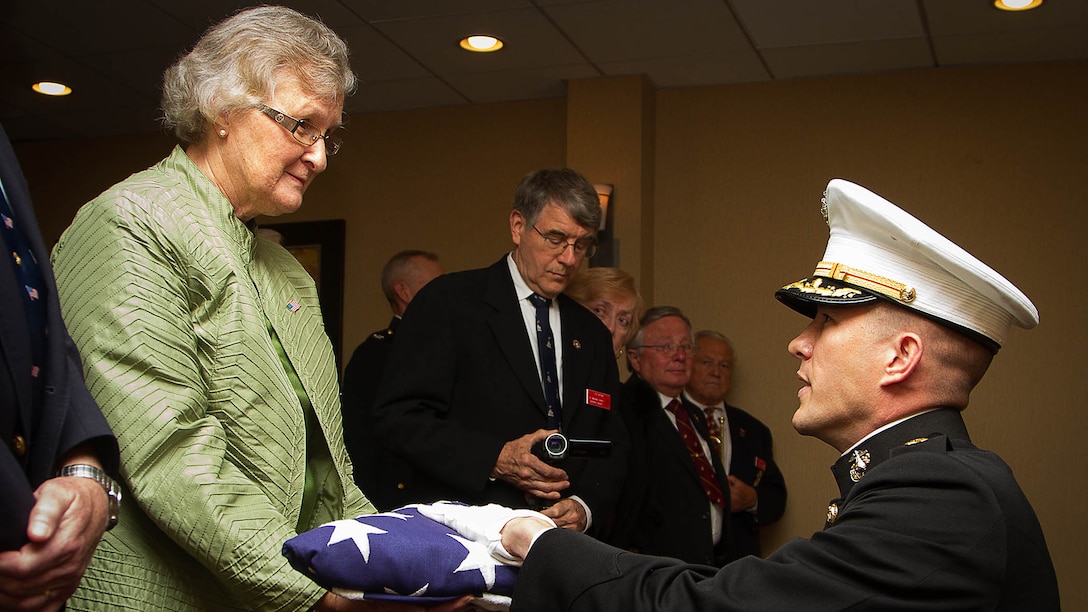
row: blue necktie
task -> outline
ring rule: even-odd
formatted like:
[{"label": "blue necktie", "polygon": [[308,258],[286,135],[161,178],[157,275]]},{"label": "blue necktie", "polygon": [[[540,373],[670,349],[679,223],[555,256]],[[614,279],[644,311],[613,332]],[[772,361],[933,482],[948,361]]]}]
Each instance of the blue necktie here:
[{"label": "blue necktie", "polygon": [[542,382],[547,409],[548,425],[549,429],[561,430],[562,417],[556,363],[556,354],[549,316],[551,300],[534,293],[529,298],[536,310],[536,326],[540,367]]},{"label": "blue necktie", "polygon": [[44,277],[25,237],[18,227],[12,210],[2,188],[0,188],[0,234],[6,253],[14,269],[16,279],[22,287],[19,293],[22,299],[30,341],[32,364],[31,371],[27,373],[31,377],[35,406],[40,404],[44,381],[43,370],[44,366],[46,329],[45,288]]}]

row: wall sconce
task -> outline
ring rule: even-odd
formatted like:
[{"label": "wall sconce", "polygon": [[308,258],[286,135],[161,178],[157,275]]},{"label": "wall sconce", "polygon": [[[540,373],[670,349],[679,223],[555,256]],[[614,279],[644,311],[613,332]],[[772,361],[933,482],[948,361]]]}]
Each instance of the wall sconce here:
[{"label": "wall sconce", "polygon": [[602,212],[599,230],[597,231],[604,231],[606,226],[608,209],[613,189],[613,185],[609,184],[594,184],[594,186],[598,195]]},{"label": "wall sconce", "polygon": [[596,255],[587,263],[591,267],[612,267],[618,265],[618,245],[613,236],[613,224],[609,222],[609,212],[613,191],[613,184],[594,184],[600,203],[602,211],[598,236],[598,243],[599,247]]}]

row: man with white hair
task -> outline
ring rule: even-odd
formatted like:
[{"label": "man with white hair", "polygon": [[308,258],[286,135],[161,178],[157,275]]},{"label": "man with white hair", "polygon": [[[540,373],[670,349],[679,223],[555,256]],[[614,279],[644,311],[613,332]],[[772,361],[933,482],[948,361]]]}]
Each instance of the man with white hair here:
[{"label": "man with white hair", "polygon": [[799,407],[792,420],[797,432],[822,439],[842,454],[832,468],[841,496],[829,505],[825,529],[808,539],[794,539],[766,558],[746,557],[719,569],[625,552],[549,526],[538,518],[447,510],[448,519],[489,540],[495,552],[523,561],[511,610],[764,610],[1058,610],[1060,605],[1055,574],[1040,523],[1008,466],[998,456],[973,446],[960,413],[1013,324],[1028,329],[1039,323],[1036,308],[1015,286],[973,256],[880,196],[852,183],[835,179],[828,184],[823,211],[831,231],[827,249],[813,275],[777,291],[777,299],[813,320],[788,346],[799,361]]}]

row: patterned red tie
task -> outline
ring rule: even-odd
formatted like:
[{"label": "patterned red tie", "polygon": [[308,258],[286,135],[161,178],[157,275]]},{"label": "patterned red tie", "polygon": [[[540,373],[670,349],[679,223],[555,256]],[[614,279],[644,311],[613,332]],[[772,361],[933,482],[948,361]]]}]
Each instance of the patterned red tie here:
[{"label": "patterned red tie", "polygon": [[675,415],[677,427],[681,437],[696,467],[702,485],[710,501],[717,506],[725,507],[725,498],[722,490],[717,480],[713,466],[704,453],[697,434],[686,411],[678,400],[674,399],[665,408]]},{"label": "patterned red tie", "polygon": [[707,420],[708,432],[710,436],[710,445],[717,454],[721,455],[723,438],[722,435],[721,424],[716,416],[714,407],[705,407],[704,412]]}]

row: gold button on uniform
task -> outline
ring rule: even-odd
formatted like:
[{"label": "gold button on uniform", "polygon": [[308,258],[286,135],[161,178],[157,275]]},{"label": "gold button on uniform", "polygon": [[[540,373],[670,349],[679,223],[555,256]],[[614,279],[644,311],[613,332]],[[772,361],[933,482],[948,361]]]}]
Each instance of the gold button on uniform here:
[{"label": "gold button on uniform", "polygon": [[26,452],[26,446],[25,439],[20,435],[15,435],[11,441],[11,448],[16,457],[22,457]]}]

